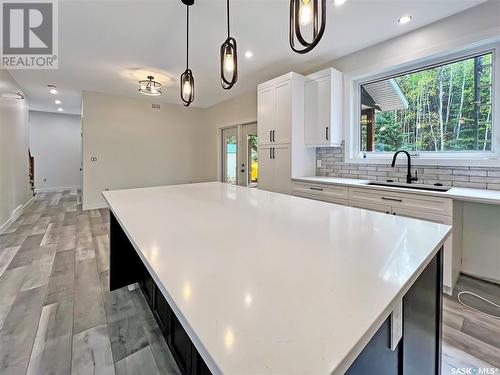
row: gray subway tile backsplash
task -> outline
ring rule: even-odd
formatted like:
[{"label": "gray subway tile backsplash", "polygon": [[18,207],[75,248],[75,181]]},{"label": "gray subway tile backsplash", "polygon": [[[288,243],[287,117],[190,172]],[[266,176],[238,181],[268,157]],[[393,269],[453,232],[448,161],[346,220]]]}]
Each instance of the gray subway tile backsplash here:
[{"label": "gray subway tile backsplash", "polygon": [[[322,176],[365,179],[380,180],[389,179],[402,182],[406,181],[406,168],[399,164],[396,168],[392,168],[389,164],[380,164],[346,163],[344,159],[344,146],[339,147],[325,147],[316,149],[316,156],[317,160],[321,160],[321,167],[316,169],[316,176]],[[412,173],[418,172],[419,182],[427,184],[439,183],[445,186],[449,186],[473,188],[496,190],[500,190],[500,167],[481,167],[455,166],[451,167],[443,166],[428,166],[414,165]]]}]

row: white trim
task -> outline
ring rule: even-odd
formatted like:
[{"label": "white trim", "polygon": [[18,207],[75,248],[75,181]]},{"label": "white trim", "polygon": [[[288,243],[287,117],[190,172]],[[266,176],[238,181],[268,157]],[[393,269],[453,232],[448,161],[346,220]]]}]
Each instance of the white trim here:
[{"label": "white trim", "polygon": [[67,190],[81,189],[81,187],[79,186],[69,186],[67,187],[63,187],[45,188],[35,188],[35,193],[54,192],[56,191]]},{"label": "white trim", "polygon": [[424,165],[431,165],[460,166],[466,165],[475,166],[500,166],[500,100],[496,100],[500,97],[500,45],[497,41],[495,44],[486,44],[469,46],[469,49],[461,48],[446,54],[442,53],[415,61],[384,68],[370,74],[365,72],[356,76],[352,74],[346,77],[346,88],[345,95],[347,99],[347,117],[345,123],[345,163],[386,164],[391,162],[393,153],[368,153],[364,159],[359,151],[359,143],[360,131],[358,122],[360,103],[359,92],[361,84],[386,78],[393,77],[406,72],[424,69],[433,65],[437,65],[465,58],[470,55],[475,55],[491,51],[493,55],[492,83],[493,87],[492,100],[493,105],[492,112],[493,123],[492,130],[492,152],[464,152],[460,153],[444,152],[420,152],[414,156],[415,164]]},{"label": "white trim", "polygon": [[103,202],[103,203],[85,204],[82,205],[82,210],[87,211],[87,210],[91,210],[105,208],[109,208],[107,204]]},{"label": "white trim", "polygon": [[11,224],[20,217],[24,210],[24,208],[28,206],[35,199],[36,195],[32,197],[31,198],[31,199],[23,205],[20,205],[12,211],[11,216],[7,221],[0,226],[0,234],[4,233],[4,232],[10,225]]}]

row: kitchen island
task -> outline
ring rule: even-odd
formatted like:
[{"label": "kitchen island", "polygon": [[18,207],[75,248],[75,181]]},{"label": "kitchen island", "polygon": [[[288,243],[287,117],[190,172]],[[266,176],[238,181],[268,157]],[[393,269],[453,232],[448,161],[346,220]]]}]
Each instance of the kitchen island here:
[{"label": "kitchen island", "polygon": [[181,372],[189,374],[305,374],[438,374],[440,366],[441,328],[442,246],[450,232],[450,226],[388,215],[291,196],[213,182],[194,184],[103,192],[110,209],[110,289],[116,289],[139,281]]}]

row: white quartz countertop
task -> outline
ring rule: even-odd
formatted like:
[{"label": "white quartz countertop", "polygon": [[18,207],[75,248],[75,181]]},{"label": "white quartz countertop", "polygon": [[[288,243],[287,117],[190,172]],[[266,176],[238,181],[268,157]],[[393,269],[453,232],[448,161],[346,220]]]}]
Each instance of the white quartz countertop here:
[{"label": "white quartz countertop", "polygon": [[424,195],[438,196],[462,201],[466,201],[480,203],[500,205],[500,191],[480,189],[453,187],[447,191],[430,191],[395,187],[389,186],[382,186],[366,185],[370,180],[330,177],[313,176],[309,177],[292,178],[293,181],[311,183],[315,183],[336,185],[367,188],[371,189],[393,191]]},{"label": "white quartz countertop", "polygon": [[390,313],[394,303],[403,296],[438,250],[450,232],[450,226],[389,215],[286,195],[214,182],[207,183],[103,192],[105,199],[203,358],[213,373],[240,374],[343,374]]}]

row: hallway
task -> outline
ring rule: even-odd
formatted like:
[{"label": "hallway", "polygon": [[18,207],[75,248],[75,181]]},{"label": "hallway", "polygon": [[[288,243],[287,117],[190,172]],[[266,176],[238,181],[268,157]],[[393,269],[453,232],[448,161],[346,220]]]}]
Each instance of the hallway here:
[{"label": "hallway", "polygon": [[109,218],[107,209],[82,211],[79,193],[75,190],[52,193],[39,193],[32,203],[26,207],[23,214],[0,237],[0,371],[1,375],[41,374],[178,374],[178,370],[165,342],[140,290],[124,288],[110,293],[108,286],[109,254],[108,222]]}]

